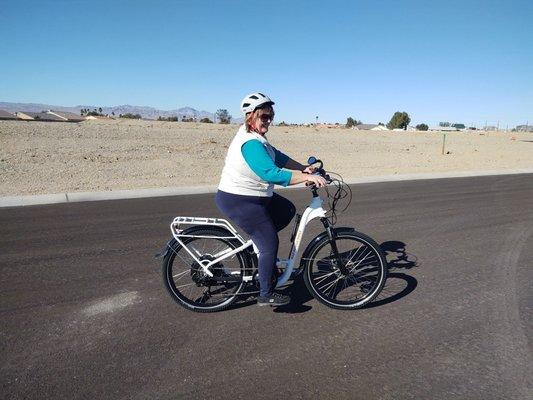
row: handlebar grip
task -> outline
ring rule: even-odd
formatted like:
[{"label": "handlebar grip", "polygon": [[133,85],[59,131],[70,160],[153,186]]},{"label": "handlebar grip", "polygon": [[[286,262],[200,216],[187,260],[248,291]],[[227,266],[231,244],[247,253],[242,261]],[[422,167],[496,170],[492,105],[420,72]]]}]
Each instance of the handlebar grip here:
[{"label": "handlebar grip", "polygon": [[[323,163],[319,160],[315,160],[317,161],[314,163],[319,163],[320,165],[315,171],[312,175],[318,175],[324,178],[328,184],[332,183],[333,181],[331,178],[322,167]],[[305,184],[307,186],[317,186],[312,182],[306,181]],[[308,174],[307,172],[302,171],[303,173]]]}]

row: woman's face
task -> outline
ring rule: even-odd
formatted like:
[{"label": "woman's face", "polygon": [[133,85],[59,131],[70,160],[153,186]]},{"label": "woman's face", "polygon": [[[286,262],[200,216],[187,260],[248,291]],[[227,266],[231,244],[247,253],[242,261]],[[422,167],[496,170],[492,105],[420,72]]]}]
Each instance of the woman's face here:
[{"label": "woman's face", "polygon": [[269,127],[274,117],[274,110],[270,107],[265,107],[267,108],[257,110],[255,111],[254,124],[258,133],[262,134],[262,135],[268,132]]}]

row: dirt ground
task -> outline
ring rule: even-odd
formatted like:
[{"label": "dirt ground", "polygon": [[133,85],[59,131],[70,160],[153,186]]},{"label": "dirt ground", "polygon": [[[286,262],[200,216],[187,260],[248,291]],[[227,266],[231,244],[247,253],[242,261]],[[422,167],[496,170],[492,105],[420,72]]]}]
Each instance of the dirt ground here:
[{"label": "dirt ground", "polygon": [[[239,126],[231,125],[129,120],[110,120],[106,121],[86,121],[79,123],[52,123],[48,122],[0,121],[0,196],[23,195],[144,188],[201,186],[217,184],[227,148]],[[464,171],[496,171],[533,168],[533,133],[514,133],[473,131],[446,133],[445,155],[442,154],[443,132],[396,132],[360,131],[342,128],[273,126],[267,136],[275,147],[302,163],[311,155],[322,159],[327,170],[339,173],[347,180],[360,177],[413,173]]]}]

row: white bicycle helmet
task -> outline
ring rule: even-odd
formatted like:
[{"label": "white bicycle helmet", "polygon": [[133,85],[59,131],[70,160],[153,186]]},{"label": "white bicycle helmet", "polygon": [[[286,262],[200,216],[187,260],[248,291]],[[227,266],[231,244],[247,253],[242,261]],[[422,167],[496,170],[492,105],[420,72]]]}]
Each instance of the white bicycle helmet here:
[{"label": "white bicycle helmet", "polygon": [[272,105],[275,104],[269,97],[261,93],[257,92],[256,93],[252,93],[248,95],[242,100],[241,105],[241,110],[245,116],[248,112],[252,112],[259,107],[266,104]]}]

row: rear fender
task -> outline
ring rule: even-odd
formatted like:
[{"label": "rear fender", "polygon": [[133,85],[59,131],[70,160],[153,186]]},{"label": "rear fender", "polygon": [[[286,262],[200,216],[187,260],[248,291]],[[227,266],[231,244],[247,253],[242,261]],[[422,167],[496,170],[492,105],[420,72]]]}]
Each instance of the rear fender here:
[{"label": "rear fender", "polygon": [[176,241],[173,237],[172,239],[170,239],[162,250],[154,255],[155,258],[157,259],[166,257],[166,256],[171,248],[172,248],[173,243],[176,243]]}]

